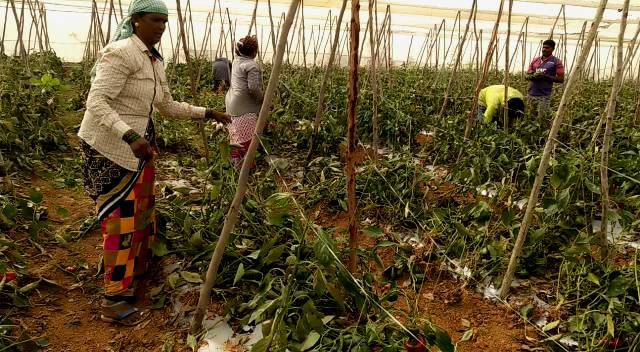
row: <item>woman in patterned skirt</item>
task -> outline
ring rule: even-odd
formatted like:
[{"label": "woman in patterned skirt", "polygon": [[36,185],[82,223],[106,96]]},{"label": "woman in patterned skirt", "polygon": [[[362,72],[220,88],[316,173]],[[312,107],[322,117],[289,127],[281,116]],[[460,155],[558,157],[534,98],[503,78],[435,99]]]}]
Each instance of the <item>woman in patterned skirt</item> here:
[{"label": "woman in patterned skirt", "polygon": [[104,291],[105,297],[102,303],[102,320],[125,325],[136,325],[145,318],[147,312],[133,307],[137,279],[145,273],[156,233],[155,212],[155,170],[154,161],[158,152],[155,142],[153,111],[157,110],[165,116],[198,119],[211,119],[223,123],[229,123],[228,116],[207,109],[173,101],[167,82],[161,56],[154,47],[161,39],[168,17],[168,9],[162,0],[132,0],[128,10],[128,16],[122,22],[111,42],[103,49],[92,72],[91,87],[87,100],[87,107],[79,132],[83,154],[83,173],[86,191],[95,202],[103,236]]},{"label": "woman in patterned skirt", "polygon": [[229,127],[230,143],[232,147],[231,158],[237,166],[241,164],[252,140],[263,99],[262,82],[262,72],[255,61],[258,51],[258,43],[255,36],[247,36],[238,42],[235,49],[236,55],[232,68],[231,84],[225,100],[226,111],[231,117],[231,123]]}]

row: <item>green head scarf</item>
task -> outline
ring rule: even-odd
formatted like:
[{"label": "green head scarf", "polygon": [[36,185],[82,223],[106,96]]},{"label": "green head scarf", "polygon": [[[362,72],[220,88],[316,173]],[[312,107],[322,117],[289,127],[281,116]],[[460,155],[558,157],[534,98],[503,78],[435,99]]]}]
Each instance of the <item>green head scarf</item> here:
[{"label": "green head scarf", "polygon": [[112,42],[129,38],[133,35],[133,28],[131,20],[134,15],[141,13],[156,13],[163,14],[168,16],[168,9],[163,0],[133,0],[129,6],[127,16],[122,21],[111,39]]},{"label": "green head scarf", "polygon": [[[142,13],[157,13],[167,15],[169,14],[167,6],[163,0],[134,0],[130,3],[127,14],[121,22],[110,41],[110,43],[113,42],[126,39],[132,36],[134,32],[133,26],[131,22],[133,16]],[[91,84],[94,81],[96,73],[96,65],[94,64],[91,73]]]}]

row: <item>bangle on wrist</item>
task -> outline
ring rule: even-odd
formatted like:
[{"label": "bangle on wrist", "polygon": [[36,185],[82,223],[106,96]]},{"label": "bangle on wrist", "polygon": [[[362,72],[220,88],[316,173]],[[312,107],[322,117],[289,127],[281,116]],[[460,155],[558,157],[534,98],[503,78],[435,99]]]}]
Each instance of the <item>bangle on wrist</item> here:
[{"label": "bangle on wrist", "polygon": [[122,138],[126,143],[131,144],[138,140],[138,139],[142,138],[139,134],[132,129],[130,130],[129,130],[124,134]]}]

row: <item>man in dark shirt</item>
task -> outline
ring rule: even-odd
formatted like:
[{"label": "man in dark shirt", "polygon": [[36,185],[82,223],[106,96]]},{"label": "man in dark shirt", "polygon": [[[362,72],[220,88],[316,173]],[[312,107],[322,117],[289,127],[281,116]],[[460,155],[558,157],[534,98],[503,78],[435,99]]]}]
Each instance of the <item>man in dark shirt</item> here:
[{"label": "man in dark shirt", "polygon": [[531,63],[527,72],[526,80],[531,81],[528,93],[529,103],[532,111],[537,111],[539,120],[548,115],[550,104],[550,100],[554,83],[563,83],[565,71],[564,66],[561,60],[553,55],[553,51],[555,50],[556,44],[553,40],[547,40],[543,42],[542,51],[542,56],[535,58]]},{"label": "man in dark shirt", "polygon": [[220,57],[215,60],[213,64],[214,76],[214,91],[218,91],[224,82],[224,88],[228,89],[230,85],[230,69],[231,65],[228,59],[223,57]]}]

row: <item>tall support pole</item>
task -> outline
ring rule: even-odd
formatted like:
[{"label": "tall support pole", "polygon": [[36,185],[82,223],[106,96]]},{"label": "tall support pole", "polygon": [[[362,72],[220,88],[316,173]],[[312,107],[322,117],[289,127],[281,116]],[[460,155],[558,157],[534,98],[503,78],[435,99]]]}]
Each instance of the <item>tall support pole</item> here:
[{"label": "tall support pole", "polygon": [[377,161],[379,142],[379,132],[378,109],[378,82],[375,52],[376,52],[376,42],[375,40],[377,33],[375,33],[374,14],[374,0],[369,0],[368,2],[369,22],[369,41],[371,57],[370,66],[371,75],[370,76],[370,81],[372,88],[372,114],[373,136],[374,161]]},{"label": "tall support pole", "polygon": [[352,273],[355,273],[357,264],[358,230],[357,219],[356,184],[355,156],[356,146],[356,119],[358,96],[358,88],[359,70],[358,63],[360,32],[360,20],[359,16],[360,6],[360,0],[351,0],[352,6],[351,10],[350,41],[350,53],[348,96],[347,137],[347,167],[346,165],[349,223],[348,227],[350,240],[350,251],[349,268]]},{"label": "tall support pole", "polygon": [[485,83],[488,71],[491,65],[494,51],[495,51],[499,27],[503,12],[504,4],[504,0],[501,0],[497,18],[495,22],[491,39],[488,47],[483,66],[483,71],[477,83],[473,100],[471,109],[468,116],[464,135],[465,139],[469,138],[473,124],[473,120],[477,113],[476,112],[478,104],[480,90],[481,90]]},{"label": "tall support pole", "polygon": [[0,39],[0,54],[4,55],[5,53],[5,44],[4,46],[6,32],[6,28],[8,16],[8,8],[9,4],[8,0],[5,4],[5,14],[3,24],[2,35]]},{"label": "tall support pole", "polygon": [[247,36],[251,35],[254,25],[256,25],[256,20],[258,4],[258,0],[256,0],[255,3],[254,7],[251,21],[248,32]]},{"label": "tall support pole", "polygon": [[[616,72],[606,110],[606,124],[601,153],[601,161],[600,165],[601,183],[602,205],[601,210],[602,214],[601,225],[601,229],[598,236],[599,241],[601,261],[605,262],[609,255],[607,234],[609,206],[610,206],[608,173],[610,143],[613,141],[613,117],[615,113],[624,74],[623,50],[624,40],[624,35],[626,30],[630,0],[625,0],[622,11],[622,18],[620,24],[620,31],[618,36],[617,47]],[[630,50],[628,56],[632,57],[632,50]]]},{"label": "tall support pole", "polygon": [[272,13],[271,0],[268,0],[268,9],[270,24],[271,37],[272,43],[273,55],[275,55],[276,49],[276,39],[275,28]]},{"label": "tall support pole", "polygon": [[342,26],[342,22],[346,8],[348,0],[343,0],[342,5],[336,24],[335,32],[327,66],[319,92],[318,103],[315,116],[313,133],[311,137],[309,150],[307,156],[307,160],[311,160],[312,155],[315,152],[316,142],[319,132],[321,119],[324,111],[324,102],[326,89],[330,81],[331,75],[335,60],[338,47],[340,40]]},{"label": "tall support pole", "polygon": [[[181,8],[180,0],[176,0],[176,11],[178,15],[180,37],[182,41],[183,49],[185,53],[185,57],[188,68],[189,68],[192,98],[196,104],[198,99],[197,90],[197,71],[191,61],[191,56],[188,47],[188,40],[185,25]],[[208,167],[210,164],[207,136],[205,132],[204,125],[200,124],[199,128],[204,149],[203,151],[207,165]]]},{"label": "tall support pole", "polygon": [[590,50],[593,43],[606,7],[608,0],[601,0],[595,17],[581,53],[575,70],[569,78],[553,122],[538,168],[535,180],[528,200],[526,209],[511,256],[508,268],[503,279],[500,291],[500,297],[504,298],[508,295],[518,264],[518,260],[522,251],[537,202],[544,177],[548,168],[552,150],[554,149],[558,131],[561,126],[567,110],[568,103],[571,99],[579,78],[582,69],[587,59]]},{"label": "tall support pole", "polygon": [[[256,154],[262,132],[268,118],[273,96],[277,87],[282,65],[282,60],[289,32],[300,0],[292,0],[282,30],[274,58],[272,70],[268,85],[265,91],[264,100],[260,112],[255,131],[255,135],[251,142],[243,163],[238,180],[238,184],[234,198],[225,219],[224,224],[209,265],[204,283],[201,288],[198,302],[191,325],[192,333],[199,333],[202,329],[202,324],[210,299],[210,294],[216,280],[219,267],[228,241],[238,219],[240,208],[246,192],[252,164]],[[265,350],[270,350],[268,345]]]},{"label": "tall support pole", "polygon": [[510,84],[510,48],[511,26],[512,15],[513,5],[513,0],[509,0],[507,36],[506,35],[505,50],[505,63],[504,84],[505,88],[504,95],[503,114],[504,126],[505,131],[509,128],[508,107],[508,92]]},{"label": "tall support pole", "polygon": [[[11,5],[12,10],[17,28],[17,39],[16,44],[18,48],[19,46],[20,51],[19,54],[22,58],[26,56],[26,52],[22,36],[22,27],[21,22],[16,9],[15,2],[14,0],[8,0]],[[15,50],[14,48],[14,52],[18,52]],[[24,3],[23,1],[23,5],[24,7]]]},{"label": "tall support pole", "polygon": [[471,11],[468,20],[466,24],[464,35],[462,37],[461,41],[459,41],[457,50],[456,59],[449,81],[445,92],[444,99],[442,106],[438,115],[439,119],[443,115],[447,107],[451,90],[453,83],[457,76],[457,72],[461,64],[463,49],[470,28],[471,20],[475,17],[477,10],[477,0],[473,0]]},{"label": "tall support pole", "polygon": [[114,6],[113,0],[110,0],[109,10],[108,15],[107,36],[108,39],[112,38],[111,37],[112,19],[113,14]]}]

